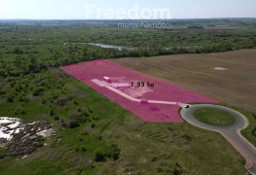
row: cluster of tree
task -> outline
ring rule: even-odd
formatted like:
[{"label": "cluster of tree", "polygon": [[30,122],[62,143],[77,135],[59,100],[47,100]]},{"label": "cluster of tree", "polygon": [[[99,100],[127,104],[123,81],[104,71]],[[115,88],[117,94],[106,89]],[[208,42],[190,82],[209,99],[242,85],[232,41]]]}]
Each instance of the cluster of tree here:
[{"label": "cluster of tree", "polygon": [[96,148],[93,152],[93,156],[95,161],[98,162],[102,162],[107,160],[105,159],[112,159],[114,161],[118,160],[120,155],[120,150],[116,144],[112,144],[110,148],[106,150],[102,150],[101,148]]},{"label": "cluster of tree", "polygon": [[[202,30],[161,30],[133,29],[135,30],[126,29],[120,30],[114,27],[107,27],[103,25],[98,25],[92,31],[90,27],[82,27],[78,24],[74,26],[66,25],[62,25],[64,22],[59,21],[58,27],[45,27],[41,25],[20,26],[14,24],[3,26],[4,35],[0,33],[0,37],[4,40],[0,44],[0,76],[18,76],[22,74],[27,74],[40,72],[43,69],[65,65],[102,58],[110,58],[151,56],[171,54],[196,53],[202,53],[228,51],[236,49],[256,47],[256,33],[253,29],[248,32],[245,30],[218,30],[214,31]],[[236,25],[242,25],[243,21],[245,27],[252,26],[248,24],[254,24],[252,20],[232,20],[224,19],[222,20],[183,20],[173,21],[173,25],[184,26],[190,29],[201,29],[205,26],[216,26],[225,24]],[[88,42],[110,44],[108,45],[124,46],[135,49],[120,50],[114,49],[106,49],[95,46],[88,45]],[[109,21],[108,24],[116,23],[113,21]],[[71,21],[67,23],[77,23]]]}]

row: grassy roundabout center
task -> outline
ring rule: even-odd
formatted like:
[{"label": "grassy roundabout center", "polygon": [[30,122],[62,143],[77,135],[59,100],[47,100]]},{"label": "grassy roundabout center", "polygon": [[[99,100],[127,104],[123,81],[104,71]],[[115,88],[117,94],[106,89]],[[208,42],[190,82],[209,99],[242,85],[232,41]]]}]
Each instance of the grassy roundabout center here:
[{"label": "grassy roundabout center", "polygon": [[204,123],[215,126],[226,126],[231,125],[235,123],[235,119],[232,115],[227,112],[218,109],[210,108],[200,108],[202,109],[198,109],[193,112],[193,116],[198,120]]}]

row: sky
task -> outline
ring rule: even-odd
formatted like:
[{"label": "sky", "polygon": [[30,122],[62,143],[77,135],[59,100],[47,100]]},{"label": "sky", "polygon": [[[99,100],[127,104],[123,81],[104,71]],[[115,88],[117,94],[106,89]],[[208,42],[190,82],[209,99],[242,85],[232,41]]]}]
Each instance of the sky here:
[{"label": "sky", "polygon": [[0,0],[0,19],[156,19],[191,18],[216,18],[231,17],[229,18],[238,17],[256,17],[256,0]]}]

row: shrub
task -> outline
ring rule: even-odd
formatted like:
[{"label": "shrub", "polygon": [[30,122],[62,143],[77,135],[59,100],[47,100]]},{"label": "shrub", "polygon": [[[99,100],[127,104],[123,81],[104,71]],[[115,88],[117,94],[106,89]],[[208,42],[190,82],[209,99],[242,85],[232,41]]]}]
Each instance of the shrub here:
[{"label": "shrub", "polygon": [[80,149],[81,152],[85,152],[87,149],[86,150],[85,146],[81,146]]},{"label": "shrub", "polygon": [[18,101],[20,102],[24,102],[24,101],[23,97],[19,97]]},{"label": "shrub", "polygon": [[42,99],[42,104],[46,104],[48,102],[44,99]]},{"label": "shrub", "polygon": [[74,105],[78,105],[78,103],[76,99],[73,100]]},{"label": "shrub", "polygon": [[102,149],[98,148],[96,148],[93,153],[94,160],[97,162],[100,162],[105,161],[104,151],[103,153]]},{"label": "shrub", "polygon": [[96,124],[92,123],[91,126],[92,129],[96,127]]},{"label": "shrub", "polygon": [[114,161],[118,160],[120,155],[120,150],[116,144],[112,144],[111,147],[112,148],[110,148],[105,152],[105,156],[112,159]]},{"label": "shrub", "polygon": [[7,102],[11,103],[14,102],[14,97],[12,96],[8,96],[7,98]]},{"label": "shrub", "polygon": [[50,116],[54,116],[55,114],[54,109],[51,109],[50,112]]},{"label": "shrub", "polygon": [[59,99],[57,102],[58,105],[61,106],[65,106],[66,104],[66,100],[64,99]]},{"label": "shrub", "polygon": [[113,144],[112,147],[111,154],[111,158],[115,161],[119,159],[120,154],[120,150],[117,145]]},{"label": "shrub", "polygon": [[67,127],[67,122],[65,120],[61,119],[60,124],[60,126],[65,127]]},{"label": "shrub", "polygon": [[70,120],[68,123],[68,127],[71,129],[75,128],[79,126],[78,122],[75,120]]},{"label": "shrub", "polygon": [[6,75],[4,71],[0,71],[0,76],[5,77],[5,75]]},{"label": "shrub", "polygon": [[21,113],[23,115],[27,114],[26,113],[26,111],[22,110]]},{"label": "shrub", "polygon": [[23,54],[23,50],[21,48],[17,47],[16,46],[13,50],[13,54]]},{"label": "shrub", "polygon": [[59,116],[54,116],[54,120],[57,121],[59,120]]},{"label": "shrub", "polygon": [[179,175],[183,174],[183,171],[181,166],[177,163],[176,164],[173,171],[173,175]]},{"label": "shrub", "polygon": [[76,146],[75,149],[76,152],[79,152],[80,150],[78,146]]},{"label": "shrub", "polygon": [[44,88],[43,90],[43,88],[39,88],[35,90],[32,95],[35,96],[43,95]]}]

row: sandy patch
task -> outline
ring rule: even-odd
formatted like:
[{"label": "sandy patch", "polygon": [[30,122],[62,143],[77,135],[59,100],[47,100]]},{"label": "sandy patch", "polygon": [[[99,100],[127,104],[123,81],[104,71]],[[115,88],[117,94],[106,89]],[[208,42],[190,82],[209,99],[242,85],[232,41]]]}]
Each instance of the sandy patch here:
[{"label": "sandy patch", "polygon": [[223,67],[215,67],[214,70],[222,71],[226,71],[227,69]]}]

